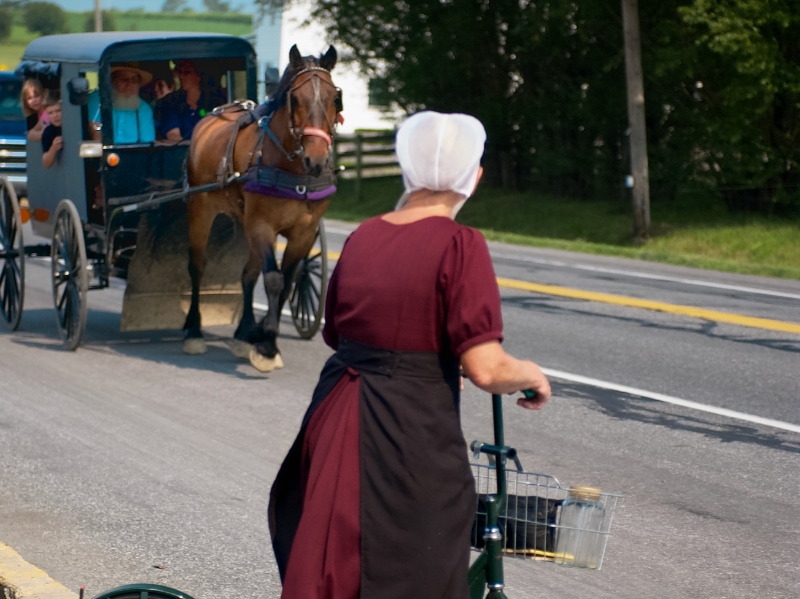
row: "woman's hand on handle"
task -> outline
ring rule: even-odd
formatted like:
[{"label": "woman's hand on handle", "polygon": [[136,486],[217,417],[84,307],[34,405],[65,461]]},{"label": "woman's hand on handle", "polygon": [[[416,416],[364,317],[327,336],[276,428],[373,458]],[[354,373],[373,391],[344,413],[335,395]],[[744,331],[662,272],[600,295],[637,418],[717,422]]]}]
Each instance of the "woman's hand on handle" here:
[{"label": "woman's hand on handle", "polygon": [[517,405],[526,409],[539,410],[543,407],[548,400],[550,395],[549,390],[549,383],[548,386],[548,395],[543,399],[543,395],[530,389],[523,390],[524,396],[517,399]]},{"label": "woman's hand on handle", "polygon": [[491,341],[469,348],[461,357],[461,366],[465,375],[479,388],[490,393],[516,393],[522,389],[535,391],[535,397],[518,399],[517,404],[528,409],[541,409],[550,397],[551,391],[549,382],[537,364],[528,360],[520,360],[506,353],[498,341]]}]

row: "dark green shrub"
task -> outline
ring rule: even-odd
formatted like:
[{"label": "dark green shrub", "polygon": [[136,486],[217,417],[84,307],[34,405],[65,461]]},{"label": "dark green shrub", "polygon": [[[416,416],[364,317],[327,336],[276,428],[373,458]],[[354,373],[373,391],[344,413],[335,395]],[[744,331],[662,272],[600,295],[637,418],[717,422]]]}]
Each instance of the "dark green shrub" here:
[{"label": "dark green shrub", "polygon": [[66,12],[59,6],[53,3],[47,2],[32,2],[24,6],[24,22],[26,27],[29,31],[43,35],[48,35],[66,32]]},{"label": "dark green shrub", "polygon": [[0,41],[6,41],[10,36],[12,31],[13,19],[13,15],[11,11],[5,8],[0,8]]}]

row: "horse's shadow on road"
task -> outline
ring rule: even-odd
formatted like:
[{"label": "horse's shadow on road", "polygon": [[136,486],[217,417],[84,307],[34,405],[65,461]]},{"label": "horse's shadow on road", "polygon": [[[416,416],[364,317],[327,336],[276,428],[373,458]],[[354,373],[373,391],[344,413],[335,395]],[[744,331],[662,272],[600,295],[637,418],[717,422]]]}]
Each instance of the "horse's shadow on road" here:
[{"label": "horse's shadow on road", "polygon": [[[236,356],[228,349],[235,329],[235,325],[207,327],[203,331],[209,349],[203,355],[188,355],[183,352],[183,330],[120,332],[120,313],[89,308],[86,329],[77,352],[102,352],[165,364],[188,370],[210,371],[244,380],[266,380],[272,374],[259,372],[246,360]],[[9,333],[14,343],[53,352],[64,352],[58,331],[54,309],[26,309],[19,330]],[[287,365],[308,362],[308,357],[302,348],[309,343],[298,336],[291,322],[283,321],[278,342]]]}]

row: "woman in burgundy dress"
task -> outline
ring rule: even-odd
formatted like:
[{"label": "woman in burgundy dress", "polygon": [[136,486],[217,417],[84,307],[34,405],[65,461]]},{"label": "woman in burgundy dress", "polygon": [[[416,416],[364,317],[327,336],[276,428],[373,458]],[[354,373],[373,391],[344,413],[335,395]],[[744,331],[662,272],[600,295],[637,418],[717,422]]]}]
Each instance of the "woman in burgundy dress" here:
[{"label": "woman in burgundy dress", "polygon": [[536,390],[536,398],[516,400],[523,408],[540,409],[550,396],[550,385],[537,364],[512,357],[503,351],[500,296],[487,245],[479,231],[455,223],[455,216],[480,179],[485,132],[478,119],[465,115],[422,112],[407,119],[398,131],[396,147],[406,189],[395,211],[364,222],[348,239],[330,281],[323,337],[336,352],[326,363],[299,434],[281,468],[271,492],[269,515],[273,545],[283,584],[283,599],[466,599],[470,532],[475,506],[475,491],[459,417],[460,386],[459,367],[476,386],[491,393],[513,393],[525,388]]}]

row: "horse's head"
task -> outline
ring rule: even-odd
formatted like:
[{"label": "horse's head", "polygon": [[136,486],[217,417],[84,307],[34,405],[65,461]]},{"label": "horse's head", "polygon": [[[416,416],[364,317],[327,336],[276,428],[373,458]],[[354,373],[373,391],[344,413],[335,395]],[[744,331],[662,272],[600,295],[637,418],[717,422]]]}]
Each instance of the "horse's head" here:
[{"label": "horse's head", "polygon": [[337,61],[337,52],[332,45],[319,59],[312,57],[302,57],[295,44],[289,54],[290,61],[278,85],[273,100],[275,109],[272,128],[280,140],[287,158],[291,160],[301,156],[305,173],[314,177],[319,176],[331,157],[332,140],[337,123],[341,120],[342,101],[341,90],[334,85],[330,73]]}]

